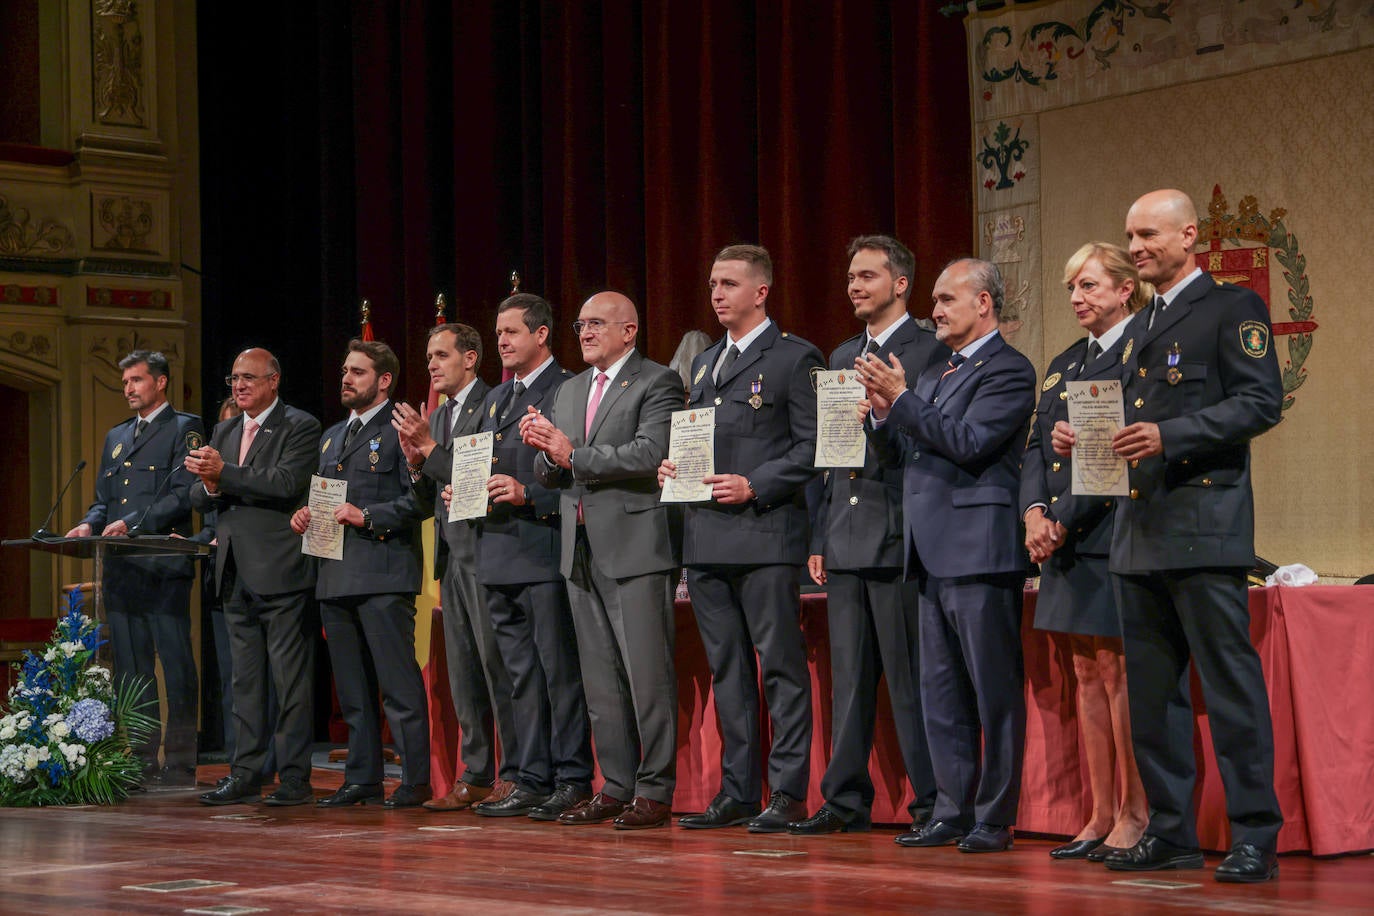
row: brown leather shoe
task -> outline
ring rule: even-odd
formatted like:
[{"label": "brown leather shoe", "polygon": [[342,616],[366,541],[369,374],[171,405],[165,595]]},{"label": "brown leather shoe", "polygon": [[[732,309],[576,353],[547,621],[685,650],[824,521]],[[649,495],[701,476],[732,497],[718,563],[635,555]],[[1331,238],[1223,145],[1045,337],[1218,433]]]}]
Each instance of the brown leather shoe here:
[{"label": "brown leather shoe", "polygon": [[652,800],[642,796],[635,796],[630,805],[613,823],[614,829],[627,830],[644,829],[668,825],[671,819],[671,809],[670,805]]},{"label": "brown leather shoe", "polygon": [[626,803],[603,792],[599,792],[591,798],[578,803],[558,816],[557,820],[560,824],[573,825],[584,825],[600,823],[617,817],[626,810]]},{"label": "brown leather shoe", "polygon": [[508,782],[498,778],[494,783],[489,794],[485,800],[493,803],[503,800],[515,790],[516,786],[513,782]]},{"label": "brown leather shoe", "polygon": [[492,794],[492,787],[480,787],[459,780],[445,796],[425,802],[423,806],[428,810],[449,812],[462,810],[484,800]]}]

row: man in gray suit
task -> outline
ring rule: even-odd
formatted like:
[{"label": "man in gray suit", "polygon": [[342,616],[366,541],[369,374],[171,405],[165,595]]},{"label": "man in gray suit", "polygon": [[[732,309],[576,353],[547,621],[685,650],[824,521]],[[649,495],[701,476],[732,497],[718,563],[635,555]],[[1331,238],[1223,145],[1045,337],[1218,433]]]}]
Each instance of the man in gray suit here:
[{"label": "man in gray suit", "polygon": [[635,306],[626,296],[608,290],[589,297],[573,327],[590,368],[560,387],[548,417],[531,410],[521,422],[524,442],[542,451],[534,465],[539,481],[549,488],[561,488],[562,549],[560,570],[566,579],[597,758],[606,781],[600,792],[561,814],[559,823],[581,825],[613,820],[617,829],[638,829],[668,825],[675,782],[677,701],[673,654],[673,595],[677,563],[669,507],[659,501],[656,470],[666,456],[671,412],[684,406],[684,387],[676,372],[642,357],[633,347],[639,322]]},{"label": "man in gray suit", "polygon": [[217,424],[208,446],[190,451],[183,465],[200,480],[191,487],[190,502],[199,512],[217,512],[216,575],[230,638],[236,740],[230,776],[215,790],[199,797],[204,804],[223,805],[257,798],[274,726],[267,718],[266,683],[272,677],[280,707],[274,733],[280,785],[265,801],[274,805],[298,805],[310,801],[314,635],[306,614],[308,594],[315,584],[315,564],[300,552],[300,540],[290,529],[290,517],[308,488],[320,435],[319,420],[279,401],[280,365],[268,350],[254,348],[240,353],[227,380],[242,414]]},{"label": "man in gray suit", "polygon": [[[326,431],[320,448],[318,476],[347,482],[346,501],[333,510],[334,521],[344,526],[342,559],[319,559],[317,589],[339,704],[350,733],[344,783],[337,791],[317,802],[320,807],[339,807],[382,800],[383,749],[376,699],[378,692],[402,762],[402,782],[384,802],[387,808],[414,807],[430,799],[428,707],[423,681],[415,655],[415,599],[420,583],[419,521],[426,515],[417,500],[397,436],[391,428],[390,393],[401,368],[394,352],[384,342],[351,340],[342,368],[341,401],[350,416]],[[311,509],[304,505],[292,516],[291,528],[300,535],[311,525]]]},{"label": "man in gray suit", "polygon": [[[921,707],[916,583],[904,578],[901,469],[882,466],[875,447],[868,445],[862,468],[832,468],[827,473],[824,494],[817,516],[808,566],[812,579],[827,590],[832,679],[831,758],[820,786],[826,802],[812,817],[787,825],[790,834],[809,835],[869,829],[874,791],[869,769],[875,727],[879,678],[885,676],[901,755],[914,794],[909,808],[915,830],[929,817],[936,791]],[[949,349],[907,314],[907,306],[916,259],[907,247],[886,235],[856,237],[849,249],[848,293],[856,316],[865,323],[865,331],[842,343],[830,356],[830,369],[851,371],[858,356],[871,352],[884,361],[891,354],[917,372],[948,357]]]},{"label": "man in gray suit", "polygon": [[[430,811],[458,811],[512,788],[516,777],[515,731],[510,676],[500,656],[476,567],[477,523],[468,519],[449,523],[440,488],[450,480],[453,440],[478,431],[483,417],[481,407],[490,387],[476,375],[483,354],[479,332],[464,323],[447,323],[430,329],[426,355],[432,390],[448,399],[426,418],[405,402],[396,404],[392,419],[408,461],[419,501],[433,506],[436,534],[435,575],[440,581],[445,652],[452,700],[461,731],[460,759],[465,769],[446,795],[424,803]],[[499,785],[496,781],[496,734],[502,743]]]}]

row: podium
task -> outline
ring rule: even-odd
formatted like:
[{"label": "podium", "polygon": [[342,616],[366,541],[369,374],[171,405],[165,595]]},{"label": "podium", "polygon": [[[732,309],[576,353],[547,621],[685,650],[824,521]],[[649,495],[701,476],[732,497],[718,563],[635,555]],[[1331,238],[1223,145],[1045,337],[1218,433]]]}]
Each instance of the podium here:
[{"label": "podium", "polygon": [[143,536],[134,537],[122,536],[98,536],[71,538],[64,537],[11,539],[0,542],[0,546],[24,548],[79,559],[91,559],[95,562],[92,580],[96,583],[95,594],[91,596],[88,614],[100,622],[104,623],[103,602],[104,563],[107,557],[114,556],[131,558],[184,555],[206,558],[213,553],[213,548],[206,544],[169,536]]},{"label": "podium", "polygon": [[[214,549],[206,544],[169,536],[140,535],[135,537],[121,536],[112,537],[98,536],[74,538],[45,537],[4,540],[0,546],[22,548],[79,559],[91,559],[94,564],[93,580],[97,585],[86,608],[86,614],[101,623],[107,622],[103,606],[105,562],[108,558],[145,558],[174,556],[209,557]],[[195,786],[196,730],[192,727],[187,731],[169,726],[164,734],[154,735],[153,754],[160,743],[168,761],[191,761],[190,773],[169,765],[162,778],[147,788],[190,788]],[[97,653],[97,660],[108,665],[111,661],[108,641]],[[155,717],[161,724],[165,718],[159,713]],[[158,697],[155,684],[153,698]]]}]

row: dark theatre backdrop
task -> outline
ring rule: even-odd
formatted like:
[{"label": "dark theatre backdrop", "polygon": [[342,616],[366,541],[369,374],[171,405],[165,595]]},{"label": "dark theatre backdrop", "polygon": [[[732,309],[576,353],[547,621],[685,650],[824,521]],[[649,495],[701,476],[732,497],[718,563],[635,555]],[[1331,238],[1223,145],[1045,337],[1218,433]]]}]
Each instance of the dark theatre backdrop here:
[{"label": "dark theatre backdrop", "polygon": [[284,362],[283,396],[331,421],[341,416],[335,375],[344,343],[357,329],[357,299],[371,299],[375,334],[400,352],[407,398],[423,399],[428,387],[421,355],[436,290],[445,293],[452,315],[477,327],[489,344],[482,371],[491,382],[500,377],[490,331],[511,270],[520,271],[523,289],[547,295],[558,310],[555,353],[570,368],[583,368],[569,325],[586,295],[607,285],[627,292],[644,310],[641,347],[665,363],[688,328],[719,334],[705,291],[710,256],[727,242],[760,242],[772,250],[778,270],[770,311],[782,326],[828,350],[857,330],[844,291],[845,243],[859,232],[894,232],[918,253],[914,311],[929,314],[929,291],[942,263],[972,249],[969,109],[962,21],[940,15],[937,3],[627,0],[585,3],[452,0],[408,3],[318,1],[274,5],[271,17],[248,30],[236,6],[210,2],[199,4],[201,102],[205,391],[216,392],[236,351],[256,342],[273,348]]}]

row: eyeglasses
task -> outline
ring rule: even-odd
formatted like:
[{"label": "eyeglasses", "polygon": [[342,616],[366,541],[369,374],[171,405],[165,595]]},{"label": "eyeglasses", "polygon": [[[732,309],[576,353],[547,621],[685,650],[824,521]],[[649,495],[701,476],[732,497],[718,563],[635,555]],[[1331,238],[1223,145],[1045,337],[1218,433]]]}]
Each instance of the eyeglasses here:
[{"label": "eyeglasses", "polygon": [[271,373],[262,376],[251,374],[237,374],[226,376],[224,379],[226,386],[231,388],[240,382],[251,386],[258,382],[274,377],[278,373]]},{"label": "eyeglasses", "polygon": [[594,334],[599,334],[606,330],[608,325],[626,325],[632,323],[624,321],[614,321],[608,322],[601,319],[592,318],[594,319],[579,320],[572,322],[572,328],[575,334],[580,335],[585,331],[589,331]]}]

